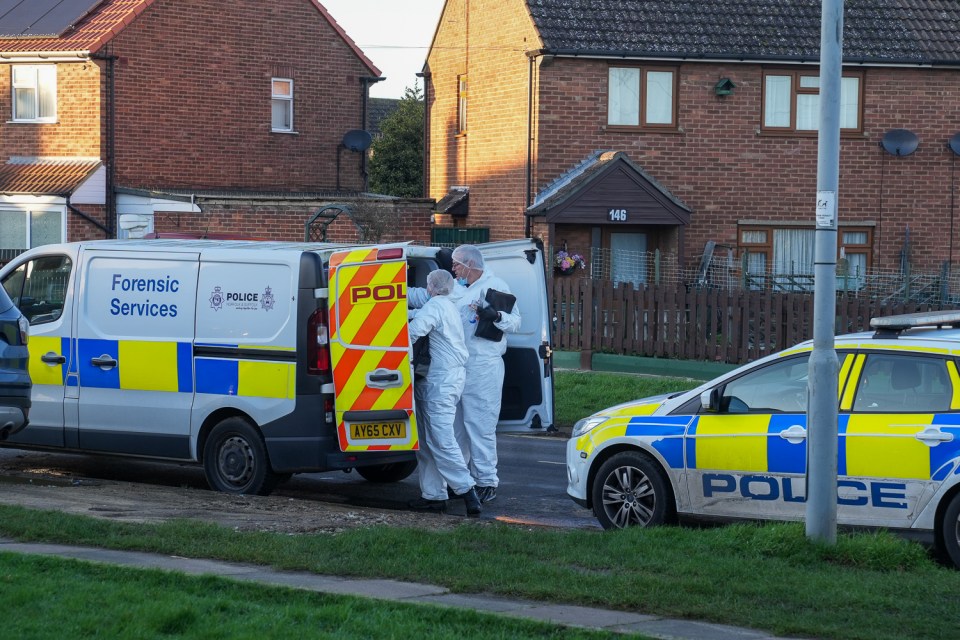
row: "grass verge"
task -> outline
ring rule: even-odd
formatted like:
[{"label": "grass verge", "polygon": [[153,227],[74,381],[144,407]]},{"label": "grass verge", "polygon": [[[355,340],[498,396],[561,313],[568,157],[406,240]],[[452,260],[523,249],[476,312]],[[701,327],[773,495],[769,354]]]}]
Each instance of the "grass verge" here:
[{"label": "grass verge", "polygon": [[703,382],[685,378],[641,376],[626,374],[573,371],[557,371],[555,375],[555,425],[559,427],[571,427],[576,421],[602,409],[625,402],[661,394],[692,389]]},{"label": "grass verge", "polygon": [[600,532],[539,530],[468,522],[452,531],[441,532],[380,527],[329,534],[292,536],[272,533],[241,532],[201,522],[181,520],[162,524],[130,525],[59,513],[0,506],[0,535],[19,539],[138,550],[266,565],[278,568],[348,576],[382,577],[439,584],[460,592],[485,592],[552,602],[595,606],[752,627],[783,635],[853,639],[944,638],[956,635],[956,598],[960,590],[960,573],[934,563],[921,546],[887,534],[841,534],[835,547],[819,546],[807,540],[801,524],[736,525],[706,529],[671,527]]}]

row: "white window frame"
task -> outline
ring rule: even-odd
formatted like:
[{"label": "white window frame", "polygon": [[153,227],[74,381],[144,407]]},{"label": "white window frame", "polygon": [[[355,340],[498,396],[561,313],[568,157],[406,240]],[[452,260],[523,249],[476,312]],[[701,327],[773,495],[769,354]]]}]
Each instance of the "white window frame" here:
[{"label": "white window frame", "polygon": [[468,96],[468,77],[466,74],[458,75],[457,110],[457,135],[462,135],[467,133],[467,118]]},{"label": "white window frame", "polygon": [[[288,133],[294,131],[294,82],[292,78],[274,77],[271,80],[271,131]],[[278,127],[274,119],[274,107],[279,105],[284,107],[289,124],[287,127]],[[289,94],[278,94],[275,90],[275,84],[279,82],[282,83],[288,83],[289,89]]]},{"label": "white window frame", "polygon": [[[13,122],[52,123],[57,122],[57,66],[53,64],[46,64],[42,65],[11,65],[11,113]],[[18,103],[17,94],[18,90],[31,90],[33,94],[33,109],[34,117],[24,117],[18,113],[17,107]],[[52,104],[53,114],[40,115],[41,106],[44,102],[44,96]],[[53,86],[45,85],[41,80],[48,80]]]},{"label": "white window frame", "polygon": [[[762,90],[761,129],[766,132],[812,135],[818,133],[819,105],[819,70],[786,70],[770,69],[763,72]],[[863,131],[863,120],[864,74],[844,71],[841,80],[841,110],[840,117],[841,131],[845,133],[859,132]],[[769,92],[773,89],[780,89],[781,95],[774,96]],[[775,117],[777,122],[769,124]],[[811,125],[808,121],[816,121]]]},{"label": "white window frame", "polygon": [[0,212],[7,214],[12,214],[20,213],[25,219],[25,229],[24,246],[20,247],[11,247],[11,249],[21,249],[26,250],[42,245],[35,245],[32,235],[32,224],[34,214],[50,214],[55,213],[59,214],[60,220],[60,238],[53,243],[65,242],[66,233],[66,211],[65,207],[50,206],[51,205],[26,208],[19,206],[0,202]]},{"label": "white window frame", "polygon": [[[678,126],[678,69],[669,67],[626,65],[609,65],[607,82],[607,126],[660,130],[676,130]],[[621,108],[623,101],[630,97],[631,92],[636,98],[635,113],[631,112],[634,117],[623,118],[624,112]],[[624,74],[637,74],[624,92],[614,88],[614,77],[625,78]],[[669,113],[669,120],[660,119],[653,121],[653,113]],[[657,101],[661,96],[670,101],[668,106]],[[670,75],[669,82],[661,82],[665,73]],[[620,96],[626,94],[614,100],[615,95]],[[650,90],[653,85],[657,90]]]}]

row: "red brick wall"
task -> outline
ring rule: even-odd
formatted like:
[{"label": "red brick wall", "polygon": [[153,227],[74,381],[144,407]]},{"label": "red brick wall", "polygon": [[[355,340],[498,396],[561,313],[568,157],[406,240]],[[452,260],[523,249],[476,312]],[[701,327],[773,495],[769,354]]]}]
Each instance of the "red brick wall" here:
[{"label": "red brick wall", "polygon": [[[103,240],[107,237],[103,230],[72,211],[68,209],[66,214],[67,220],[67,241]],[[75,207],[91,218],[106,227],[106,208],[101,205],[84,204]]]},{"label": "red brick wall", "polygon": [[100,157],[99,117],[100,113],[100,68],[91,62],[57,63],[57,123],[12,123],[11,63],[0,65],[0,162],[4,162],[12,156],[39,156],[56,157],[69,156]]},{"label": "red brick wall", "polygon": [[[336,185],[337,148],[347,130],[361,128],[361,78],[372,74],[308,0],[158,0],[115,39],[110,51],[121,59],[116,66],[117,124],[117,184],[135,187],[224,188],[260,189],[273,191],[330,189]],[[271,77],[294,78],[294,134],[271,133]],[[343,151],[340,180],[342,189],[359,189],[362,185],[355,154]]]},{"label": "red brick wall", "polygon": [[[245,204],[201,203],[202,213],[157,213],[154,220],[154,230],[159,233],[182,233],[187,234],[228,233],[238,236],[268,240],[302,241],[304,237],[304,225],[323,205],[294,205],[271,202],[258,205],[251,203]],[[395,208],[400,224],[381,238],[381,242],[409,241],[425,245],[430,243],[430,216],[433,202],[425,200],[380,201],[379,206]],[[356,227],[346,214],[342,214],[327,228],[327,242],[354,242],[360,239]]]},{"label": "red brick wall", "polygon": [[[435,41],[427,61],[431,76],[427,83],[431,146],[429,158],[429,196],[439,200],[451,185],[470,186],[469,213],[458,225],[489,228],[491,241],[524,236],[524,222],[519,212],[525,207],[529,63],[524,51],[538,49],[541,45],[523,2],[496,0],[450,0],[446,4]],[[467,134],[457,137],[457,76],[464,73],[469,77]]]}]

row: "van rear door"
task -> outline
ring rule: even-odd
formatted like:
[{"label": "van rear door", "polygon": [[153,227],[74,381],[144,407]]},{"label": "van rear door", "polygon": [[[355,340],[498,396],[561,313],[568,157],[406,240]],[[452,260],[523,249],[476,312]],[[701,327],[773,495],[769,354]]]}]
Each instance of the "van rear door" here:
[{"label": "van rear door", "polygon": [[504,355],[505,373],[500,418],[498,427],[501,431],[552,427],[554,418],[553,395],[553,373],[551,351],[550,318],[544,269],[543,252],[534,240],[512,240],[478,245],[487,267],[507,283],[517,300],[521,316],[521,326],[518,332],[505,334],[508,349]]},{"label": "van rear door", "polygon": [[339,443],[342,451],[391,451],[414,450],[418,448],[407,315],[406,290],[407,269],[403,247],[372,248],[367,247],[332,253],[329,263],[329,286],[330,350],[335,392],[335,406]]}]

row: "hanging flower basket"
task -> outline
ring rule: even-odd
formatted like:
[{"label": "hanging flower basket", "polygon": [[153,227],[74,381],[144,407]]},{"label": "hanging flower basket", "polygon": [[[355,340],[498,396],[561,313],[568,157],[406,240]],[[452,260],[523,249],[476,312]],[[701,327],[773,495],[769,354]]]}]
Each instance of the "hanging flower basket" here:
[{"label": "hanging flower basket", "polygon": [[571,275],[578,270],[582,270],[586,268],[586,263],[583,257],[578,254],[570,254],[563,250],[559,250],[555,255],[554,263],[555,265],[555,272],[559,275]]}]

